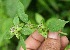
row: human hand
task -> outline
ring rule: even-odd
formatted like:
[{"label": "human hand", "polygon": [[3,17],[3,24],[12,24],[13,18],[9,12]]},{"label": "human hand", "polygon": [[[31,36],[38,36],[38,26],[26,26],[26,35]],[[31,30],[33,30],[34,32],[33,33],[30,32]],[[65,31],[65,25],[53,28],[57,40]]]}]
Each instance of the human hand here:
[{"label": "human hand", "polygon": [[[49,32],[48,37],[47,39],[46,39],[37,32],[39,31],[36,31],[28,37],[25,42],[26,44],[26,46],[27,50],[64,50],[66,46],[67,46],[69,42],[67,37],[65,36],[60,37],[58,34],[60,33],[56,32]],[[23,50],[22,46],[20,49],[21,50]]]}]

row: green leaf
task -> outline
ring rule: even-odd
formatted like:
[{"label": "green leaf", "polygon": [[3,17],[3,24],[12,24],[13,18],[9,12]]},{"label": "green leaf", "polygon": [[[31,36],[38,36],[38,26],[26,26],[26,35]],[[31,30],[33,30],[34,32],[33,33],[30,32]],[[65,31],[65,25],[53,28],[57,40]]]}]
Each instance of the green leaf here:
[{"label": "green leaf", "polygon": [[5,0],[5,3],[4,3],[6,7],[6,12],[9,17],[14,17],[15,16],[17,11],[17,6],[16,8],[17,4],[17,0]]},{"label": "green leaf", "polygon": [[25,11],[28,7],[32,0],[20,0],[24,6]]},{"label": "green leaf", "polygon": [[35,16],[36,21],[38,24],[41,23],[42,20],[44,19],[40,14],[36,13]]},{"label": "green leaf", "polygon": [[22,28],[21,33],[25,35],[29,35],[33,33],[35,31],[27,27],[23,27],[25,28]]},{"label": "green leaf", "polygon": [[16,50],[20,50],[21,47],[20,42],[19,40],[18,45]]},{"label": "green leaf", "polygon": [[41,4],[41,8],[42,7],[46,10],[52,14],[54,13],[53,10],[49,7],[48,2],[47,4],[45,0],[39,0],[37,1]]},{"label": "green leaf", "polygon": [[9,18],[3,22],[2,27],[2,32],[0,36],[0,43],[5,39],[9,39],[14,36],[12,35],[10,35],[10,28],[13,24],[12,20],[13,21],[11,18]]},{"label": "green leaf", "polygon": [[22,3],[20,2],[18,2],[18,7],[17,5],[18,11],[18,15],[23,22],[27,22],[28,20],[28,16],[29,15],[25,14],[24,9],[24,7]]},{"label": "green leaf", "polygon": [[20,45],[23,47],[21,48],[25,48],[23,49],[26,50],[26,45],[22,36],[20,36]]},{"label": "green leaf", "polygon": [[4,39],[9,39],[14,36],[10,34],[10,29],[13,25],[13,19],[9,18],[3,23],[2,27],[2,31],[4,35]]},{"label": "green leaf", "polygon": [[17,13],[18,17],[20,17],[20,18],[23,22],[27,22],[28,20],[28,16],[29,15],[25,14],[24,10],[24,6],[23,5],[20,1],[21,0],[12,0],[14,1],[10,0],[7,0],[5,1],[7,13],[8,16],[12,17],[16,16]]},{"label": "green leaf", "polygon": [[14,25],[18,25],[19,23],[19,19],[17,15],[16,18],[15,16],[13,21]]},{"label": "green leaf", "polygon": [[59,10],[59,9],[58,5],[55,0],[48,0],[48,1],[52,6],[55,10]]},{"label": "green leaf", "polygon": [[48,20],[46,24],[49,31],[56,32],[62,30],[66,23],[70,22],[69,21],[65,21],[60,19],[54,18],[52,18]]}]

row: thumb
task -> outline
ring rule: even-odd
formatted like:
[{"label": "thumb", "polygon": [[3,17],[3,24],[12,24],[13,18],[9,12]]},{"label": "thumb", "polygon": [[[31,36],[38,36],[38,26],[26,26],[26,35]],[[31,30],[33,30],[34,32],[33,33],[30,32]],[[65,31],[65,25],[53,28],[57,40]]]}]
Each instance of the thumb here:
[{"label": "thumb", "polygon": [[60,33],[57,32],[49,32],[47,40],[46,38],[45,40],[42,44],[40,48],[37,50],[60,50],[61,45],[60,44],[60,38],[58,34]]}]

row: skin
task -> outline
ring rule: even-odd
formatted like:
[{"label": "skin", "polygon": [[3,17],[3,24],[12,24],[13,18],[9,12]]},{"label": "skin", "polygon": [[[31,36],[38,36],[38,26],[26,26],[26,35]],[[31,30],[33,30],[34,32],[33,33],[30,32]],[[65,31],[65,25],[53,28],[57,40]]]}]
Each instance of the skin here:
[{"label": "skin", "polygon": [[[69,41],[67,37],[65,36],[60,37],[58,34],[60,33],[56,32],[49,32],[48,34],[48,38],[45,39],[45,38],[38,33],[38,31],[36,31],[28,37],[25,42],[26,44],[26,46],[27,50],[65,50],[63,49],[68,45]],[[24,50],[21,46],[20,50]],[[54,44],[54,42],[55,42],[55,43]],[[49,44],[50,44],[50,45],[49,46]],[[54,45],[51,45],[52,44]],[[52,48],[49,48],[50,47]],[[49,49],[46,49],[47,48]],[[53,49],[53,48],[54,48],[55,49]],[[70,49],[69,48],[69,50],[70,50]]]},{"label": "skin", "polygon": [[49,34],[48,38],[44,39],[46,40],[44,41],[39,49],[40,50],[60,50],[61,45],[60,44],[60,38],[57,32],[51,33],[53,32],[49,32],[48,36]]}]

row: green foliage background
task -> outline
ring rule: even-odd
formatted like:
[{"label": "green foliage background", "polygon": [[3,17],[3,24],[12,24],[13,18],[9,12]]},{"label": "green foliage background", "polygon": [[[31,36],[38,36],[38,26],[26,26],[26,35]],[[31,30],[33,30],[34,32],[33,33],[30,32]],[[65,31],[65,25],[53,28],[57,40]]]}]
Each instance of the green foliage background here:
[{"label": "green foliage background", "polygon": [[[22,14],[18,13],[20,12],[24,11],[26,11],[22,13],[26,14],[25,13],[27,14],[29,19],[30,19],[32,23],[37,24],[37,22],[38,22],[42,19],[40,18],[44,18],[45,20],[46,21],[51,18],[54,17],[52,18],[57,18],[62,19],[66,21],[70,21],[70,0],[19,0],[23,5],[21,6],[19,6],[17,8],[17,3],[19,5],[18,2],[18,0],[0,0],[0,42],[1,42],[0,46],[0,50],[19,50],[20,44],[19,45],[19,41],[15,36],[11,39],[9,40],[2,38],[7,36],[8,37],[7,35],[9,33],[7,32],[12,25],[13,24],[12,21],[15,16],[15,15],[17,12],[22,20],[25,18],[21,18],[20,14],[21,15]],[[65,31],[68,35],[67,36],[70,41],[70,22],[66,24],[63,30],[64,33]],[[28,36],[27,35],[23,35],[23,36],[25,40]],[[21,10],[23,11],[18,10],[20,11],[18,12],[17,9],[20,9],[20,7],[22,7]],[[40,17],[36,18],[38,17],[36,16],[42,16]],[[18,25],[19,20],[17,23]],[[38,19],[39,21],[36,20]],[[26,21],[25,19],[24,21]],[[24,8],[23,7],[24,5]]]}]

